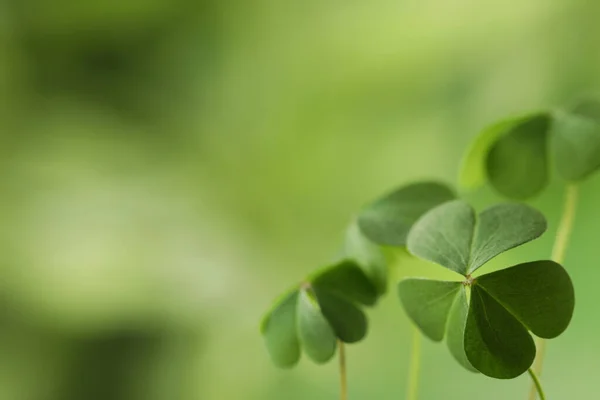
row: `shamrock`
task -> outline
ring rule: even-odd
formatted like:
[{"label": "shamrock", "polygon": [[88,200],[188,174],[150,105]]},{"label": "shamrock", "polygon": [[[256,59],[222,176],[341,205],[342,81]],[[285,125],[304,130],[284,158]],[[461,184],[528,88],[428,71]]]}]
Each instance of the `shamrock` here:
[{"label": "shamrock", "polygon": [[283,368],[292,367],[299,361],[302,348],[309,358],[319,364],[329,361],[335,354],[337,342],[354,343],[361,341],[367,334],[367,319],[361,306],[374,306],[387,289],[387,257],[383,250],[366,239],[357,228],[356,224],[352,224],[347,232],[344,248],[341,256],[342,260],[318,271],[296,286],[280,298],[262,320],[261,329],[269,354],[276,365]]},{"label": "shamrock", "polygon": [[488,182],[502,195],[515,199],[526,199],[537,195],[547,186],[551,173],[550,163],[553,162],[559,175],[568,182],[573,183],[583,180],[600,168],[600,103],[593,100],[584,100],[565,110],[537,112],[500,121],[483,130],[473,143],[463,159],[459,180],[461,187],[474,188]]},{"label": "shamrock", "polygon": [[522,263],[503,270],[475,277],[474,273],[494,257],[508,250],[538,238],[546,229],[546,221],[541,213],[527,205],[510,203],[492,206],[477,215],[472,207],[464,201],[455,200],[436,207],[425,214],[414,224],[408,235],[407,246],[410,253],[421,258],[438,264],[463,276],[461,281],[450,282],[407,277],[398,284],[399,297],[407,314],[425,335],[434,341],[446,340],[450,352],[460,364],[472,371],[478,371],[493,378],[508,379],[517,377],[531,367],[536,351],[530,332],[542,338],[555,338],[566,329],[571,319],[574,307],[574,290],[568,274],[560,264],[547,260]]},{"label": "shamrock", "polygon": [[300,358],[300,347],[313,361],[320,364],[329,361],[335,353],[337,342],[354,343],[363,339],[367,332],[367,319],[359,305],[372,306],[376,303],[378,296],[377,289],[355,261],[344,260],[319,272],[284,295],[262,321],[261,328],[270,355],[276,365],[282,367],[293,367]]}]

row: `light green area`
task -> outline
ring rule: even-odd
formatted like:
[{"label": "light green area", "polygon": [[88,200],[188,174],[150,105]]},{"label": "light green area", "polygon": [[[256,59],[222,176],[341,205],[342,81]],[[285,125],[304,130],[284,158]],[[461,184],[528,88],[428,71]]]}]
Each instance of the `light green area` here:
[{"label": "light green area", "polygon": [[[454,183],[463,153],[482,128],[507,116],[569,103],[575,96],[595,91],[600,83],[599,24],[600,3],[581,0],[481,1],[468,0],[284,2],[276,0],[240,1],[165,1],[54,2],[9,0],[0,2],[1,261],[0,398],[15,400],[259,400],[336,399],[338,386],[335,361],[320,368],[303,356],[297,368],[285,372],[273,366],[256,325],[274,298],[319,266],[335,261],[349,221],[363,205],[398,186],[426,178]],[[542,380],[549,399],[584,398],[595,391],[600,332],[597,254],[600,182],[594,174],[581,185],[581,202],[565,264],[576,288],[577,304],[571,327],[549,345]],[[411,331],[409,322],[392,290],[369,315],[369,336],[359,344],[347,346],[350,398],[401,399],[405,394]],[[526,398],[529,377],[500,381],[469,373],[456,364],[444,346],[424,340],[420,395],[421,400],[434,400],[448,397],[497,400]],[[549,188],[535,203],[548,216],[548,233],[538,240],[492,259],[490,269],[549,257],[562,201],[562,187],[553,176]],[[435,279],[452,279],[450,270],[403,259],[394,265],[392,277],[423,276]],[[499,200],[488,188],[467,194],[480,210]]]}]

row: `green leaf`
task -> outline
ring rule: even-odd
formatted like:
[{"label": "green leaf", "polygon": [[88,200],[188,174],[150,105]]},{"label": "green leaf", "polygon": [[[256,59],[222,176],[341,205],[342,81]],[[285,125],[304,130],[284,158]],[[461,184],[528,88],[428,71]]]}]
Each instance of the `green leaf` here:
[{"label": "green leaf", "polygon": [[486,169],[489,182],[500,194],[513,199],[525,199],[535,196],[545,188],[548,183],[548,173],[549,167],[548,162],[547,141],[550,124],[549,114],[538,114],[514,126],[491,146],[486,159]]},{"label": "green leaf", "polygon": [[481,212],[478,217],[476,232],[474,239],[468,272],[471,273],[483,265],[489,260],[503,252],[533,240],[542,235],[547,230],[547,223],[543,214],[537,210],[524,204],[512,203],[505,203],[490,207]]},{"label": "green leaf", "polygon": [[427,279],[409,278],[401,281],[398,286],[398,291],[401,302],[408,315],[417,326],[422,331],[424,335],[435,341],[441,341],[444,336],[447,321],[450,309],[462,286],[462,282],[456,282],[436,281]]},{"label": "green leaf", "polygon": [[546,115],[541,113],[535,113],[511,118],[503,120],[492,125],[483,130],[472,143],[462,160],[460,169],[459,180],[459,185],[467,189],[474,189],[484,184],[487,180],[487,172],[486,167],[488,155],[491,148],[498,140],[502,136],[512,132],[515,128],[524,124],[528,121]]},{"label": "green leaf", "polygon": [[536,349],[532,338],[523,325],[501,305],[482,289],[476,285],[471,288],[471,302],[467,319],[464,341],[465,352],[469,361],[477,370],[490,377],[501,379],[512,379],[524,373],[532,364],[535,357]]},{"label": "green leaf", "polygon": [[586,118],[589,118],[596,121],[600,121],[600,102],[598,99],[590,98],[588,99],[584,99],[580,101],[572,107],[570,111],[575,114],[579,115]]},{"label": "green leaf", "polygon": [[296,365],[300,358],[300,345],[297,337],[296,322],[296,311],[298,296],[298,291],[295,290],[284,298],[276,306],[264,319],[261,328],[267,349],[274,363],[279,367],[284,368],[288,368]]},{"label": "green leaf", "polygon": [[485,210],[476,218],[473,208],[465,202],[458,200],[437,207],[427,213],[415,223],[409,234],[408,249],[412,254],[441,265],[465,276],[470,274],[492,258],[503,252],[539,237],[546,229],[545,217],[538,211],[524,204],[510,203],[496,205]]},{"label": "green leaf", "polygon": [[547,260],[519,264],[513,267],[481,276],[476,281],[476,285],[483,289],[537,336],[550,339],[559,336],[568,326],[572,317],[575,302],[573,285],[567,272],[560,264]]},{"label": "green leaf", "polygon": [[465,352],[464,341],[464,335],[469,306],[467,300],[466,289],[462,287],[455,299],[451,309],[447,324],[447,335],[446,342],[451,354],[463,367],[472,372],[479,372],[469,362]]},{"label": "green leaf", "polygon": [[355,261],[345,260],[320,272],[316,275],[310,278],[312,286],[325,290],[359,303],[370,306],[375,304],[378,298],[377,290],[365,273]]},{"label": "green leaf", "polygon": [[335,353],[337,340],[333,329],[323,314],[317,300],[312,292],[310,288],[301,288],[297,304],[297,323],[298,335],[301,345],[308,356],[315,362],[319,364],[325,363],[331,359]]},{"label": "green leaf", "polygon": [[363,208],[357,220],[360,228],[367,238],[380,245],[397,246],[405,246],[408,233],[413,223],[425,212],[438,205],[456,198],[454,192],[446,185],[435,182],[419,182],[402,187],[384,196]]},{"label": "green leaf", "polygon": [[345,258],[355,260],[367,275],[376,289],[378,295],[382,295],[387,292],[388,280],[388,259],[383,249],[367,239],[360,230],[357,223],[352,223],[347,231],[343,251]]},{"label": "green leaf", "polygon": [[314,289],[322,312],[332,327],[337,337],[342,341],[348,343],[354,343],[363,339],[367,333],[367,319],[364,313],[352,303],[340,296],[315,287]]},{"label": "green leaf", "polygon": [[581,181],[600,168],[600,121],[597,111],[588,104],[584,104],[571,112],[557,113],[554,118],[551,141],[551,149],[558,173],[564,179],[568,181]]},{"label": "green leaf", "polygon": [[425,214],[414,224],[409,234],[407,244],[408,250],[413,254],[422,258],[439,264],[463,275],[467,275],[470,251],[475,225],[475,213],[472,207],[463,201],[457,200],[436,207]]}]

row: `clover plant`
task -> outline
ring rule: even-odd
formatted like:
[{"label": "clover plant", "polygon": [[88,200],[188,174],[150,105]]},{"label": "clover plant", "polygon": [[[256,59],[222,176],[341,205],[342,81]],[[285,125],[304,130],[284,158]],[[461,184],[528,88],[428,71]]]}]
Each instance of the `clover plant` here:
[{"label": "clover plant", "polygon": [[487,182],[500,194],[511,199],[524,200],[540,194],[549,182],[553,164],[560,177],[570,184],[575,184],[585,179],[600,168],[600,102],[589,99],[577,102],[574,106],[562,110],[541,111],[500,121],[483,130],[473,143],[463,159],[459,180],[461,186],[467,188],[475,188]]},{"label": "clover plant", "polygon": [[574,291],[569,276],[561,265],[548,260],[521,263],[506,269],[475,277],[474,273],[496,255],[539,237],[546,229],[546,220],[540,212],[523,204],[501,204],[493,206],[476,215],[472,207],[464,201],[458,200],[434,208],[417,221],[408,235],[408,249],[412,254],[440,265],[462,275],[462,280],[450,282],[415,278],[401,280],[398,287],[399,295],[406,312],[427,337],[435,341],[446,339],[450,351],[457,361],[469,370],[478,371],[488,376],[503,379],[515,378],[528,370],[534,360],[536,349],[529,331],[540,337],[553,338],[561,334],[570,322],[574,307]]},{"label": "clover plant", "polygon": [[[347,232],[343,248],[336,261],[308,276],[279,298],[262,320],[261,331],[273,362],[279,367],[290,368],[298,363],[302,352],[318,365],[330,361],[339,348],[341,399],[347,399],[344,343],[357,343],[367,336],[368,322],[364,309],[375,306],[387,292],[389,277],[389,248],[404,248],[413,256],[439,265],[457,273],[457,281],[444,281],[412,277],[401,279],[397,288],[401,305],[415,326],[407,399],[417,399],[421,334],[436,342],[445,340],[450,353],[460,365],[473,372],[500,379],[512,379],[528,371],[533,381],[530,399],[545,398],[538,375],[541,369],[546,340],[562,334],[570,323],[575,305],[574,290],[570,277],[562,265],[574,219],[577,197],[577,185],[600,168],[600,102],[585,100],[563,110],[541,111],[501,121],[484,130],[476,139],[463,159],[459,181],[461,187],[469,189],[488,183],[501,195],[513,200],[525,200],[540,194],[547,186],[554,170],[567,184],[567,194],[551,258],[523,262],[482,275],[478,271],[497,255],[538,238],[546,231],[547,221],[539,211],[523,203],[499,203],[476,213],[472,206],[460,199],[449,186],[436,182],[416,182],[388,193],[362,208]],[[539,338],[536,346],[532,334]]]}]

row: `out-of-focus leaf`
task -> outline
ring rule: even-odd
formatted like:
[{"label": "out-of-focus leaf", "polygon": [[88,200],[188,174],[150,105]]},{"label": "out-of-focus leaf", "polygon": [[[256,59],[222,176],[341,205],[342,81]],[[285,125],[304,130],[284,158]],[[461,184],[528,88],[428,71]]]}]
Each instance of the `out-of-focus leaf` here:
[{"label": "out-of-focus leaf", "polygon": [[525,199],[533,197],[543,190],[548,184],[549,171],[547,142],[550,125],[550,118],[548,114],[537,114],[513,126],[490,147],[486,160],[487,177],[490,183],[500,194],[513,199]]},{"label": "out-of-focus leaf", "polygon": [[446,185],[436,182],[419,182],[399,188],[363,208],[358,219],[358,224],[365,236],[375,243],[382,245],[395,246],[405,246],[408,232],[415,221],[427,211],[438,205],[456,198],[454,192]]},{"label": "out-of-focus leaf", "polygon": [[360,230],[357,223],[352,223],[347,232],[343,252],[345,258],[355,260],[368,276],[375,287],[379,296],[387,293],[388,279],[388,258],[384,250],[379,246],[369,240]]},{"label": "out-of-focus leaf", "polygon": [[298,295],[298,291],[296,290],[289,294],[266,316],[261,325],[261,331],[263,335],[267,349],[275,365],[282,368],[287,368],[296,365],[300,358],[300,345],[297,337],[296,320],[296,314]]},{"label": "out-of-focus leaf", "polygon": [[325,317],[332,327],[337,337],[342,341],[348,343],[353,343],[361,340],[367,335],[367,319],[363,311],[347,300],[337,295],[315,287],[315,292],[322,312]]},{"label": "out-of-focus leaf", "polygon": [[310,288],[302,288],[299,293],[297,305],[297,327],[299,340],[306,354],[315,362],[319,364],[325,363],[331,359],[335,353],[337,341],[334,330],[322,313],[320,306],[314,294]]},{"label": "out-of-focus leaf", "polygon": [[541,116],[545,116],[545,113],[535,113],[502,120],[484,129],[476,138],[472,143],[462,160],[459,175],[459,185],[467,189],[474,189],[484,184],[487,180],[487,160],[490,150],[500,137],[509,133],[531,120],[535,120]]},{"label": "out-of-focus leaf", "polygon": [[319,273],[310,279],[313,286],[337,294],[337,295],[362,304],[371,306],[376,303],[378,296],[377,290],[365,273],[355,261],[345,260],[336,265],[319,272]]},{"label": "out-of-focus leaf", "polygon": [[600,104],[594,100],[581,103],[569,112],[562,112],[554,114],[551,143],[552,154],[559,175],[567,181],[581,181],[600,168]]}]

